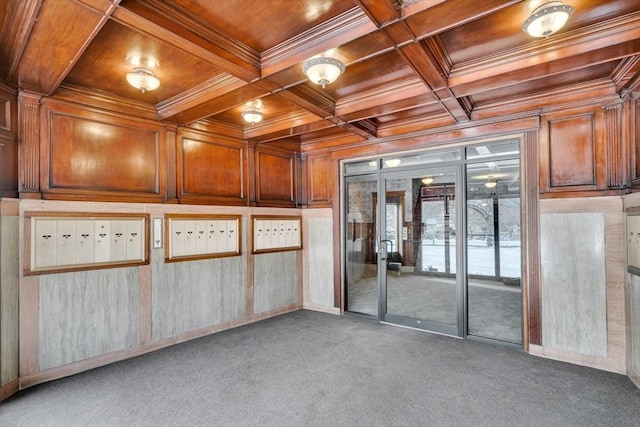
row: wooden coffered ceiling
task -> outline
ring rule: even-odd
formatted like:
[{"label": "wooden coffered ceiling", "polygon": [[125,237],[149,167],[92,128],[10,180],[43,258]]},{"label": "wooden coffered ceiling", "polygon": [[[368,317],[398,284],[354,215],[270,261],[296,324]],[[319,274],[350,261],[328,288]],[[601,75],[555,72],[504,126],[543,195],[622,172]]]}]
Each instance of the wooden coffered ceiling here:
[{"label": "wooden coffered ceiling", "polygon": [[[83,92],[99,99],[148,109],[160,120],[181,125],[201,123],[221,134],[256,141],[292,140],[303,143],[329,137],[356,140],[372,139],[507,114],[536,110],[559,94],[566,97],[582,93],[617,94],[637,89],[640,81],[640,0],[564,0],[576,10],[564,29],[546,39],[533,39],[520,28],[533,9],[548,0],[511,1],[489,0],[45,0],[0,0],[2,41],[0,77],[25,90],[47,95]],[[302,71],[302,63],[311,56],[329,53],[347,64],[346,73],[324,89],[308,81]],[[154,63],[153,72],[162,80],[159,89],[144,94],[128,85],[124,76],[139,59]],[[265,120],[252,126],[240,118],[247,102],[261,99]]]}]

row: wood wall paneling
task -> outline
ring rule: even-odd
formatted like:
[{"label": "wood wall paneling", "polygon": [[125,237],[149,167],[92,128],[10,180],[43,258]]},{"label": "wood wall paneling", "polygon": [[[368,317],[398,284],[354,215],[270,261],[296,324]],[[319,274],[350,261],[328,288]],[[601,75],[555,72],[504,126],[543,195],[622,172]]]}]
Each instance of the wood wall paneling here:
[{"label": "wood wall paneling", "polygon": [[595,131],[594,114],[582,114],[582,115],[549,120],[548,136],[549,140],[549,183],[551,188],[579,186],[596,186],[595,157],[596,153],[595,144]]},{"label": "wood wall paneling", "polygon": [[329,153],[319,156],[307,156],[307,187],[308,205],[316,207],[320,207],[331,206],[331,201],[332,193],[330,177],[330,162]]},{"label": "wood wall paneling", "polygon": [[215,139],[211,136],[188,133],[178,135],[177,160],[178,160],[177,169],[178,198],[183,202],[199,202],[247,205],[247,189],[246,144],[238,141]]},{"label": "wood wall paneling", "polygon": [[158,194],[158,174],[160,166],[158,156],[158,131],[109,123],[104,123],[58,114],[50,114],[49,151],[49,172],[47,185],[48,189],[87,189],[101,191],[122,191],[136,193]]},{"label": "wood wall paneling", "polygon": [[47,99],[40,117],[42,134],[40,149],[40,189],[44,198],[55,199],[103,201],[133,201],[165,202],[167,193],[167,154],[165,134],[160,123],[104,112],[97,112],[87,108],[77,107]]},{"label": "wood wall paneling", "polygon": [[18,155],[17,132],[17,93],[12,89],[0,84],[0,197],[17,197],[18,183]]},{"label": "wood wall paneling", "polygon": [[285,206],[296,207],[296,199],[297,189],[295,153],[257,147],[255,153],[255,159],[256,169],[255,173],[256,191],[256,201],[259,206]]}]

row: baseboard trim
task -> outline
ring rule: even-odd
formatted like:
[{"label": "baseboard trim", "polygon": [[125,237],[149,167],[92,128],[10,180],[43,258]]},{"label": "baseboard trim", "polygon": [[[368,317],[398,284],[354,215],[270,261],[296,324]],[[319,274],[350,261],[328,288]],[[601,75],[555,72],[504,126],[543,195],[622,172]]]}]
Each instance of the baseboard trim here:
[{"label": "baseboard trim", "polygon": [[309,303],[304,303],[303,308],[304,309],[314,311],[327,313],[337,315],[341,315],[340,310],[339,308],[321,305]]},{"label": "baseboard trim", "polygon": [[12,380],[4,385],[0,386],[0,401],[4,400],[19,390],[19,377],[18,379],[17,377]]}]

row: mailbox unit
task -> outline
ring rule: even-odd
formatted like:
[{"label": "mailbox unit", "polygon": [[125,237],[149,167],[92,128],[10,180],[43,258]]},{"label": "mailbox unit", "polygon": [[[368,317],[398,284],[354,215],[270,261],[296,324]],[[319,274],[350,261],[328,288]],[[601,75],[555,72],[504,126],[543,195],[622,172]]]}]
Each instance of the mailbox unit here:
[{"label": "mailbox unit", "polygon": [[222,215],[216,216],[195,214],[191,215],[166,214],[165,245],[165,260],[169,262],[182,260],[234,256],[241,255],[241,229],[240,224],[241,216],[231,215]]},{"label": "mailbox unit", "polygon": [[253,232],[253,253],[295,250],[302,249],[301,220],[301,216],[252,216]]},{"label": "mailbox unit", "polygon": [[25,274],[38,274],[53,272],[112,267],[124,265],[137,265],[148,264],[148,237],[149,217],[145,214],[118,214],[26,212],[25,216],[26,222],[25,230],[29,237],[27,241],[31,243],[26,247]]}]

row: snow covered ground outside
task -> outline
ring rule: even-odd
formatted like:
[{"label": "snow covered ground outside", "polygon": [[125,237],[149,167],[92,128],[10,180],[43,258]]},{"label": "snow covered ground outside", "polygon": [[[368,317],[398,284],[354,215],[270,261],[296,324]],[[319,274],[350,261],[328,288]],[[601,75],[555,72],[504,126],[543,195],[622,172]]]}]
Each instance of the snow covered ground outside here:
[{"label": "snow covered ground outside", "polygon": [[[493,245],[489,246],[483,241],[472,241],[468,241],[468,273],[472,275],[483,275],[492,276],[495,274],[494,265],[494,253],[495,249]],[[520,241],[500,241],[500,275],[503,277],[511,277],[515,278],[521,276],[521,252]],[[440,240],[430,240],[422,242],[422,270],[437,269],[438,272],[445,272],[445,262],[444,241]],[[456,244],[451,244],[449,248],[450,254],[450,272],[455,272],[456,266]]]}]

